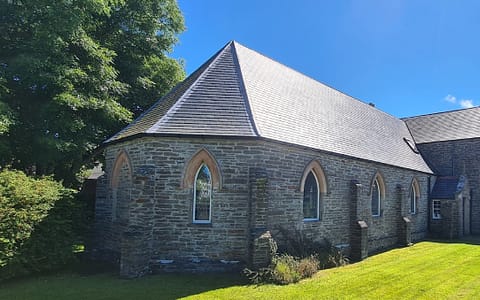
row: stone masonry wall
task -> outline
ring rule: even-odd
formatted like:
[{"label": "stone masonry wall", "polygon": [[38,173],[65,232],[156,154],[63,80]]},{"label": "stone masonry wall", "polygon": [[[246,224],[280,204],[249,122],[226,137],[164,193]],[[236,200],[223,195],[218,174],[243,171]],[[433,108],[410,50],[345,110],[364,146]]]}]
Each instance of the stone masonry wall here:
[{"label": "stone masonry wall", "polygon": [[[268,178],[266,198],[267,203],[261,207],[267,212],[267,217],[255,216],[257,227],[264,227],[276,237],[279,225],[290,230],[302,230],[310,237],[317,240],[327,238],[335,245],[349,246],[351,217],[350,213],[351,189],[352,180],[363,186],[359,195],[359,203],[370,203],[370,187],[374,174],[382,173],[386,188],[382,216],[371,217],[369,206],[362,209],[364,221],[368,224],[368,251],[374,252],[397,245],[400,240],[398,226],[403,217],[398,195],[398,187],[402,186],[408,191],[413,178],[417,178],[421,193],[416,214],[407,216],[411,219],[412,240],[419,240],[426,236],[428,211],[427,184],[429,175],[386,165],[349,158],[280,143],[258,140],[158,138],[148,137],[111,145],[106,150],[106,179],[102,181],[107,183],[116,157],[121,150],[128,153],[133,171],[132,177],[135,182],[139,181],[141,170],[149,170],[148,188],[141,191],[141,197],[133,196],[131,200],[137,203],[140,198],[150,204],[131,213],[129,222],[150,230],[150,241],[143,243],[149,250],[151,267],[163,270],[205,270],[223,260],[224,265],[247,263],[251,257],[252,234],[251,229],[251,170],[261,168]],[[192,188],[181,187],[186,167],[192,156],[201,149],[206,149],[214,158],[219,166],[222,184],[220,188],[214,189],[212,197],[212,224],[192,224]],[[317,160],[323,168],[327,183],[327,192],[322,197],[323,204],[321,220],[304,222],[302,214],[303,194],[300,190],[301,178],[305,168],[312,160]],[[103,224],[103,235],[106,239],[115,235],[110,232],[116,230],[107,213],[97,214],[97,223]],[[108,194],[103,201],[97,202],[97,211],[105,213],[112,204]],[[133,189],[142,189],[139,182]]]},{"label": "stone masonry wall", "polygon": [[449,176],[456,176],[463,175],[467,176],[471,190],[471,234],[480,234],[480,139],[469,139],[467,140],[449,141],[423,144],[417,145],[429,165],[438,175]]}]

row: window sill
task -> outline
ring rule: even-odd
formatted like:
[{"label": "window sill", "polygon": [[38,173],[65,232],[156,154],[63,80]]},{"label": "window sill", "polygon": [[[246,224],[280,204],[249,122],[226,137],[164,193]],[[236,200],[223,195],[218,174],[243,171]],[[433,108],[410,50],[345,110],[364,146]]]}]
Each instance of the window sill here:
[{"label": "window sill", "polygon": [[189,224],[189,226],[200,227],[212,227],[212,223],[211,222],[205,223],[207,222],[193,222]]},{"label": "window sill", "polygon": [[305,223],[318,222],[322,220],[318,219],[303,219],[303,222]]}]

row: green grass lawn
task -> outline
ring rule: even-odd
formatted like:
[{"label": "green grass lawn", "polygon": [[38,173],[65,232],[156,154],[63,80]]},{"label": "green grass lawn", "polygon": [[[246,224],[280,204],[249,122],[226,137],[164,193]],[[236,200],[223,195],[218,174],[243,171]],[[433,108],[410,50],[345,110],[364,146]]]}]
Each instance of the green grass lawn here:
[{"label": "green grass lawn", "polygon": [[217,274],[213,275],[156,275],[134,280],[122,280],[111,274],[84,276],[76,274],[64,274],[25,279],[0,284],[0,299],[174,299],[178,298],[195,299],[368,299],[480,299],[480,247],[477,239],[455,242],[422,242],[408,248],[396,249],[371,257],[361,262],[344,267],[322,271],[312,278],[288,286],[262,285],[249,285],[239,276]]}]

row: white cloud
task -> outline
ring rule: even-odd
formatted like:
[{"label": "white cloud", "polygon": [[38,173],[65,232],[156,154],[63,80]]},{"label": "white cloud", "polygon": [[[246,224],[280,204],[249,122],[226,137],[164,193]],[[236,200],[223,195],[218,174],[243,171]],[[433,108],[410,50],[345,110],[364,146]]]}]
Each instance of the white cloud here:
[{"label": "white cloud", "polygon": [[456,103],[456,97],[452,95],[448,94],[444,99],[446,101],[452,103]]},{"label": "white cloud", "polygon": [[474,107],[474,105],[473,100],[468,99],[464,99],[459,101],[461,107],[464,108],[470,108]]},{"label": "white cloud", "polygon": [[448,95],[444,97],[444,101],[454,104],[458,104],[461,108],[471,108],[475,106],[475,104],[473,100],[471,99],[462,99],[456,100],[458,99],[454,96],[450,94],[448,94]]}]

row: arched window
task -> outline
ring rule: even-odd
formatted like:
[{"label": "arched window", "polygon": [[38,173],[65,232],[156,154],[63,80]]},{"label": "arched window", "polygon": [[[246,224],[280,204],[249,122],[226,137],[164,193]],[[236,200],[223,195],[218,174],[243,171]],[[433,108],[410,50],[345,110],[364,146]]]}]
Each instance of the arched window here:
[{"label": "arched window", "polygon": [[212,223],[212,199],[213,193],[221,190],[221,185],[222,179],[220,169],[218,164],[214,157],[205,149],[199,149],[189,160],[185,167],[181,187],[185,189],[193,189],[192,214],[192,223]]},{"label": "arched window", "polygon": [[303,217],[304,221],[314,221],[322,219],[323,209],[323,198],[327,193],[327,182],[324,171],[318,161],[312,160],[305,168],[300,183],[300,192],[303,192]]},{"label": "arched window", "polygon": [[371,185],[371,210],[372,216],[376,216],[377,217],[382,215],[383,201],[384,201],[385,193],[385,187],[383,179],[379,172],[377,173],[374,178]]},{"label": "arched window", "polygon": [[111,208],[111,217],[112,221],[126,222],[128,218],[131,194],[130,196],[132,181],[132,168],[127,152],[123,150],[118,154],[113,166],[111,175],[110,188],[111,195],[110,195],[112,207]]},{"label": "arched window", "polygon": [[194,184],[193,216],[193,223],[211,223],[211,207],[212,185],[212,178],[211,173],[206,164],[202,164],[199,168],[196,174]]},{"label": "arched window", "polygon": [[304,220],[319,220],[320,204],[320,191],[317,178],[311,170],[307,175],[304,186],[303,207],[303,212]]},{"label": "arched window", "polygon": [[381,199],[380,186],[377,179],[376,178],[372,186],[371,202],[372,204],[371,205],[372,215],[375,216],[380,216],[381,210]]},{"label": "arched window", "polygon": [[409,203],[410,209],[409,207],[410,214],[416,214],[417,210],[417,204],[419,196],[420,196],[419,187],[418,181],[415,178],[412,182],[410,192],[410,199]]}]

